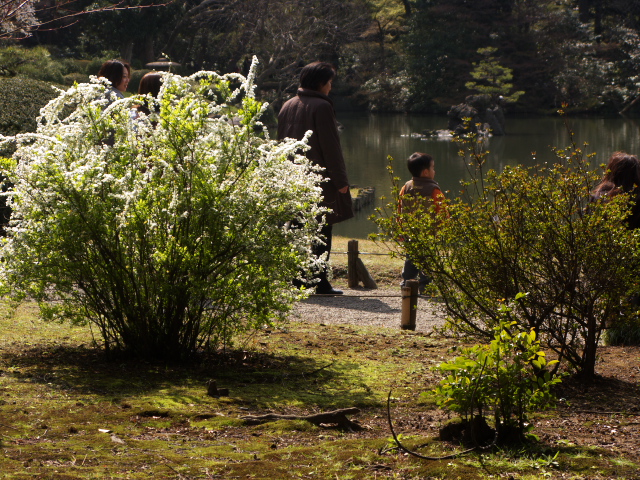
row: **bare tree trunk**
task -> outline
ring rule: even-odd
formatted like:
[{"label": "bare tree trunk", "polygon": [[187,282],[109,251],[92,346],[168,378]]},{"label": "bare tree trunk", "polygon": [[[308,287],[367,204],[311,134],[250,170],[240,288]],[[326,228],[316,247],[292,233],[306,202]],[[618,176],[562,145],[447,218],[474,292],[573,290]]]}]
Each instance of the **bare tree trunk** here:
[{"label": "bare tree trunk", "polygon": [[379,43],[380,51],[381,69],[383,72],[386,70],[385,51],[385,38],[384,29],[380,21],[376,19],[376,22],[378,27],[379,39],[380,37]]},{"label": "bare tree trunk", "polygon": [[590,16],[590,12],[591,0],[579,0],[578,2],[579,20],[584,23],[588,23]]},{"label": "bare tree trunk", "polygon": [[131,62],[133,51],[134,44],[133,41],[128,41],[121,49],[121,59],[127,62]]},{"label": "bare tree trunk", "polygon": [[192,50],[194,45],[195,39],[199,31],[199,29],[195,29],[191,35],[190,34],[188,45],[186,49],[182,59],[181,58],[181,63],[184,65],[187,61]]},{"label": "bare tree trunk", "polygon": [[602,21],[603,14],[602,1],[596,0],[594,5],[595,9],[594,30],[594,35],[598,35],[602,34],[603,30]]},{"label": "bare tree trunk", "polygon": [[594,21],[594,25],[593,30],[595,35],[600,35],[603,31],[602,21],[604,15],[602,5],[602,0],[579,0],[578,3],[579,18],[581,22],[588,23],[593,17]]},{"label": "bare tree trunk", "polygon": [[152,35],[147,35],[144,40],[144,62],[146,63],[153,62],[156,58],[154,52],[154,39]]},{"label": "bare tree trunk", "polygon": [[587,337],[585,340],[585,344],[582,362],[581,374],[586,378],[593,378],[595,375],[595,366],[597,358],[596,353],[598,340],[596,331],[597,321],[595,318],[591,317],[587,319]]},{"label": "bare tree trunk", "polygon": [[412,12],[410,0],[402,0],[403,6],[404,4],[405,13],[405,17],[410,17]]},{"label": "bare tree trunk", "polygon": [[200,43],[200,47],[196,56],[195,61],[195,65],[197,69],[202,69],[202,63],[207,53],[209,40],[209,31],[206,29],[204,29],[202,35]]}]

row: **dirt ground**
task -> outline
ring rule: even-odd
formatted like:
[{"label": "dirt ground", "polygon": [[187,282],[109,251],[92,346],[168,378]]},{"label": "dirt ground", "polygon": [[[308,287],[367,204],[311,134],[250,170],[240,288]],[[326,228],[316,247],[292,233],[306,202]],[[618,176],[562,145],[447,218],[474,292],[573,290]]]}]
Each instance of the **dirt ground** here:
[{"label": "dirt ground", "polygon": [[[296,305],[293,318],[315,323],[337,324],[399,328],[401,323],[402,304],[401,291],[400,287],[395,288],[386,286],[378,289],[352,289],[344,288],[344,294],[339,296],[324,296],[316,295],[310,296],[307,300]],[[429,300],[425,297],[419,297],[416,315],[416,332],[430,333],[434,327],[441,327],[444,323],[445,316],[440,306],[435,302]]]},{"label": "dirt ground", "polygon": [[[575,445],[596,447],[640,461],[640,347],[616,347],[602,346],[599,350],[600,357],[597,367],[598,379],[588,384],[576,379],[566,378],[558,390],[559,403],[556,415],[536,421],[536,431],[542,442],[550,445],[567,446]],[[296,306],[293,318],[302,321],[326,324],[338,324],[362,326],[378,326],[400,329],[401,307],[400,288],[385,287],[377,290],[353,289],[344,289],[345,295],[335,297],[313,296]],[[443,325],[445,316],[440,305],[421,296],[418,302],[416,332],[431,335],[434,328]],[[423,421],[413,416],[415,412],[400,411],[397,424],[412,427],[413,433],[425,434]]]}]

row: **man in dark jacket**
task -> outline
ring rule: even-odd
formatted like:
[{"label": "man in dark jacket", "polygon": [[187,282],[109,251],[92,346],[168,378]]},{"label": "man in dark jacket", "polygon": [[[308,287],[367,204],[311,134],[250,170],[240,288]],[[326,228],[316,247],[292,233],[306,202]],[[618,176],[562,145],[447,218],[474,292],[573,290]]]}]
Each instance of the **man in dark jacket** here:
[{"label": "man in dark jacket", "polygon": [[[315,62],[303,67],[300,76],[300,86],[295,97],[287,101],[283,106],[278,116],[278,139],[289,138],[301,140],[310,129],[313,133],[309,141],[310,148],[305,155],[314,163],[324,169],[323,174],[326,180],[322,184],[323,200],[322,205],[331,209],[326,218],[326,222],[321,232],[325,239],[325,245],[314,245],[314,254],[318,256],[331,250],[332,232],[332,225],[353,217],[353,210],[345,164],[341,148],[336,119],[332,100],[327,96],[331,89],[335,71],[332,65],[322,62]],[[334,289],[329,282],[326,269],[317,276],[319,281],[316,285],[316,294],[342,295],[342,291]]]}]

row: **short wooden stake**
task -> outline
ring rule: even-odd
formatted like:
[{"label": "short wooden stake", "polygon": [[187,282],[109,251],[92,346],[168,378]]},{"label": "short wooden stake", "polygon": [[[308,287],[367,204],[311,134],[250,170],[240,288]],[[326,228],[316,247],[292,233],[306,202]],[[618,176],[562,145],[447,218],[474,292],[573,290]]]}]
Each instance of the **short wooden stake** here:
[{"label": "short wooden stake", "polygon": [[419,282],[416,280],[408,280],[402,288],[402,304],[401,329],[406,330],[416,330],[416,325],[417,303],[418,298]]},{"label": "short wooden stake", "polygon": [[358,240],[350,240],[348,243],[348,253],[347,251],[348,259],[348,288],[356,288],[358,285],[358,279],[357,264],[359,252]]},{"label": "short wooden stake", "polygon": [[377,284],[373,278],[368,271],[362,260],[358,256],[356,264],[356,268],[358,276],[358,280],[362,282],[365,288],[373,289],[377,289]]}]

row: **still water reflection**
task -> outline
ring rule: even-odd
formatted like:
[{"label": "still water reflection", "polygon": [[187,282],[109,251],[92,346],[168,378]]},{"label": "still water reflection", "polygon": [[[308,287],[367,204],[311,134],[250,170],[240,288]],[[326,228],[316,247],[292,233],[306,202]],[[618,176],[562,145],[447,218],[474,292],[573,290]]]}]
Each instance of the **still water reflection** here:
[{"label": "still water reflection", "polygon": [[[456,154],[459,149],[456,143],[449,140],[412,138],[410,133],[446,128],[448,118],[439,116],[344,114],[338,113],[338,120],[344,125],[341,140],[351,183],[361,186],[374,186],[376,190],[376,206],[381,206],[380,196],[390,194],[391,182],[386,169],[388,154],[395,159],[395,175],[401,178],[402,183],[410,178],[405,163],[406,158],[415,151],[430,153],[435,158],[436,178],[443,190],[454,196],[459,188],[459,181],[467,176],[463,160]],[[506,165],[522,164],[527,165],[556,161],[551,147],[565,148],[570,144],[570,137],[562,119],[555,117],[538,118],[509,118],[507,125],[507,135],[503,137],[492,137],[488,139],[488,167],[500,171]],[[640,120],[619,118],[599,119],[572,118],[568,120],[577,145],[589,144],[584,148],[587,153],[597,153],[593,160],[594,167],[606,161],[611,152],[621,150],[640,155]],[[376,231],[376,225],[367,218],[374,212],[372,206],[356,214],[355,218],[334,226],[334,233],[352,238],[365,238],[368,234]]]}]

